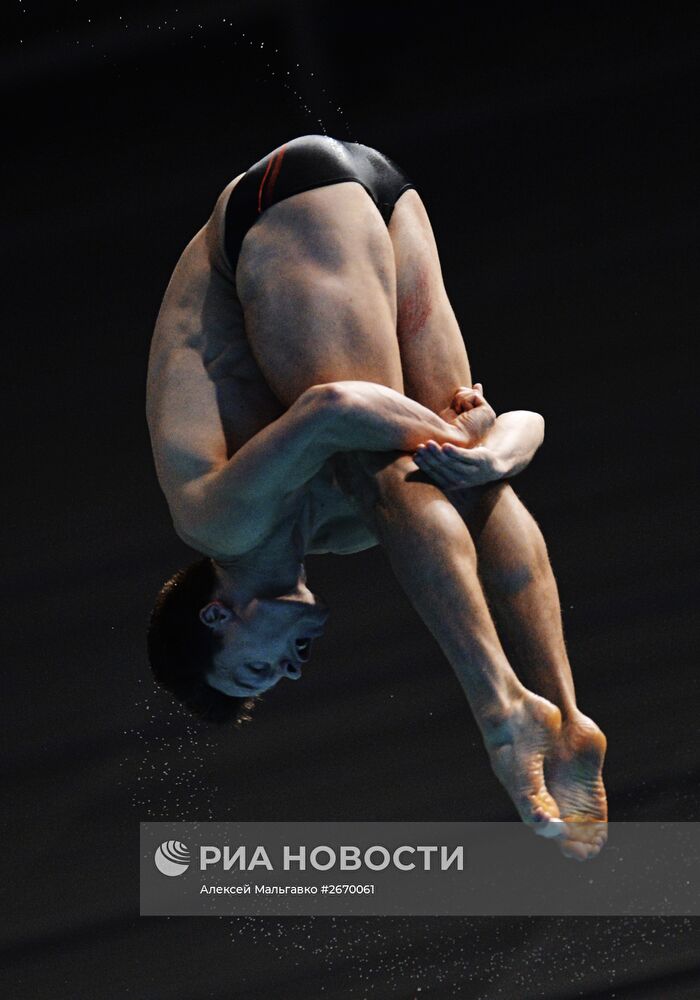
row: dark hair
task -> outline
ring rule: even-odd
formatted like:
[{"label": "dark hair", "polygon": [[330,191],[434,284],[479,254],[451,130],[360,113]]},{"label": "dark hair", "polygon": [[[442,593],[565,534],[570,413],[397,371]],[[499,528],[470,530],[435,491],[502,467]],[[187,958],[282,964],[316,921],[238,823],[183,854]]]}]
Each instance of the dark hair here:
[{"label": "dark hair", "polygon": [[255,699],[228,696],[207,684],[206,675],[212,664],[212,657],[221,646],[221,638],[200,621],[199,612],[211,599],[215,582],[214,568],[211,559],[204,558],[179,571],[163,585],[157,597],[151,616],[147,639],[148,655],[155,680],[195,714],[210,721],[221,723],[232,722],[239,724],[248,719]]}]

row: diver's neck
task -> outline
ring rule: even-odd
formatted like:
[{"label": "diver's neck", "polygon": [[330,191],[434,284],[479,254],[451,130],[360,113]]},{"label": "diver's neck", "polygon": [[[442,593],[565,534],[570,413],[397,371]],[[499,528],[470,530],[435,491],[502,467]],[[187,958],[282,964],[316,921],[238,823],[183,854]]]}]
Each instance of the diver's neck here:
[{"label": "diver's neck", "polygon": [[303,560],[305,551],[304,542],[296,517],[278,526],[274,534],[263,543],[250,551],[227,559],[213,561],[222,596],[227,596],[241,603],[245,603],[255,597],[274,597],[295,592],[307,579]]}]

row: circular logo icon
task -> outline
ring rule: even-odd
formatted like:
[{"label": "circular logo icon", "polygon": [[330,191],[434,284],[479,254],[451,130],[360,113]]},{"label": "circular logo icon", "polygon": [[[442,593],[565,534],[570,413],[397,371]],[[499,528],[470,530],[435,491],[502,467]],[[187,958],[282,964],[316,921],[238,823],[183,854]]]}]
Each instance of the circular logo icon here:
[{"label": "circular logo icon", "polygon": [[154,860],[156,866],[161,873],[167,876],[172,877],[180,875],[188,869],[190,861],[190,851],[182,842],[171,840],[161,844],[155,851]]}]

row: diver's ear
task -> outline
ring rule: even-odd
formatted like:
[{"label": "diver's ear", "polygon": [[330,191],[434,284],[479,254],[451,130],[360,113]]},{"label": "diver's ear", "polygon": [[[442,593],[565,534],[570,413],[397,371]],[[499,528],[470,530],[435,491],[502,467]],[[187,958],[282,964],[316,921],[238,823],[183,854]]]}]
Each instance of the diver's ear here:
[{"label": "diver's ear", "polygon": [[229,622],[232,618],[233,614],[231,610],[219,601],[215,600],[202,607],[199,612],[199,620],[208,627],[215,630]]}]

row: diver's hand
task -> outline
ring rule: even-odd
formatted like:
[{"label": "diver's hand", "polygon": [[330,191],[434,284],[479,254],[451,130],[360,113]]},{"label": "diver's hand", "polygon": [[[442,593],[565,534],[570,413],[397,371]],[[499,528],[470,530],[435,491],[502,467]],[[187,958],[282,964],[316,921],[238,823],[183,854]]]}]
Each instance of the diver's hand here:
[{"label": "diver's hand", "polygon": [[508,469],[496,452],[486,446],[480,445],[470,448],[463,448],[450,444],[439,445],[434,441],[429,441],[424,445],[420,445],[413,457],[417,466],[447,494],[457,491],[483,485],[500,479],[507,475]]},{"label": "diver's hand", "polygon": [[465,386],[460,386],[456,391],[450,404],[450,408],[456,413],[467,412],[474,408],[485,404],[485,399],[482,383],[475,383],[473,387]]},{"label": "diver's hand", "polygon": [[344,380],[312,387],[305,394],[323,399],[322,409],[328,416],[319,426],[324,433],[330,431],[330,441],[334,452],[358,450],[376,452],[402,451],[412,453],[419,444],[431,439],[443,444],[449,442],[467,448],[477,441],[476,423],[470,428],[461,424],[471,416],[470,412],[458,413],[450,407],[441,416],[416,401],[385,385],[371,382]]},{"label": "diver's hand", "polygon": [[449,407],[439,413],[442,419],[460,428],[467,436],[466,448],[471,448],[480,442],[493,427],[496,421],[496,415],[493,409],[485,399],[483,392],[483,386],[477,382],[473,387],[463,386],[459,387],[454,395]]},{"label": "diver's hand", "polygon": [[[516,475],[528,466],[544,439],[544,418],[538,413],[524,410],[502,413],[497,419],[485,438],[474,447],[464,447],[431,439],[423,446],[419,446],[414,453],[414,461],[434,482],[446,491],[471,488]],[[466,417],[483,412],[484,407],[480,405],[466,412]]]}]

